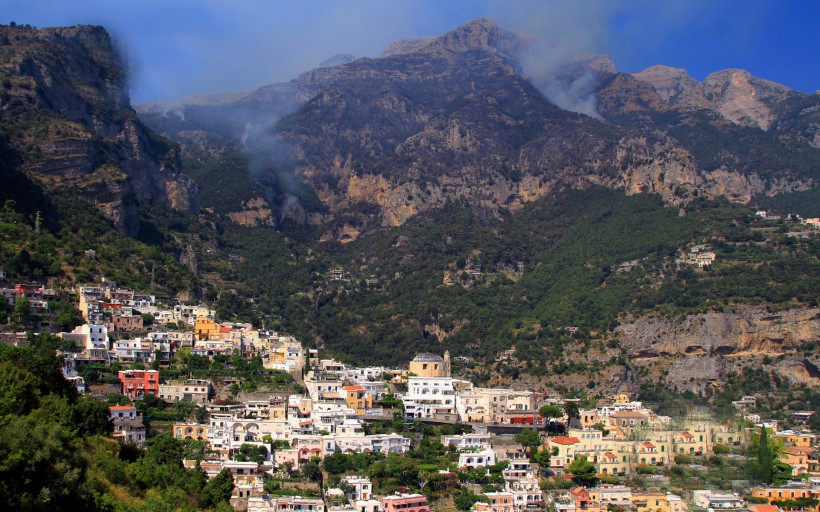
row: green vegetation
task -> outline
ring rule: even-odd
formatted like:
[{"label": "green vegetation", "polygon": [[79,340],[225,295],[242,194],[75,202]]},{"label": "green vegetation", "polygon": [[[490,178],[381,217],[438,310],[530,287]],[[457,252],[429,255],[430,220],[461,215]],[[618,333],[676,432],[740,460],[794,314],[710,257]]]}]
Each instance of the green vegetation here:
[{"label": "green vegetation", "polygon": [[529,453],[530,452],[541,444],[541,440],[537,431],[532,429],[525,429],[514,436],[516,443],[520,444],[525,451]]},{"label": "green vegetation", "polygon": [[566,472],[572,476],[574,481],[579,485],[589,486],[594,485],[594,481],[596,480],[596,466],[587,460],[586,456],[580,456],[574,460],[570,465],[566,467]]},{"label": "green vegetation", "polygon": [[107,404],[88,397],[78,397],[75,390],[62,376],[59,362],[55,356],[56,341],[48,336],[33,339],[31,348],[0,346],[0,508],[11,510],[58,510],[143,511],[164,509],[195,510],[202,508],[222,508],[226,504],[225,483],[215,479],[208,483],[202,470],[187,470],[182,467],[183,446],[169,436],[158,436],[148,441],[145,451],[122,445],[108,437],[112,431]]},{"label": "green vegetation", "polygon": [[[22,187],[28,190],[34,200],[22,202],[8,197],[9,191],[7,187],[0,191],[0,202],[3,206],[0,215],[0,258],[10,278],[19,281],[43,281],[48,278],[55,278],[60,282],[68,284],[98,281],[102,276],[117,281],[120,285],[148,291],[154,277],[155,292],[173,292],[194,287],[194,277],[170,254],[117,232],[108,220],[93,206],[81,200],[71,198],[63,193],[45,192],[33,183],[27,182]],[[76,318],[63,316],[61,323],[71,324]],[[15,191],[14,196],[19,198],[19,191]]]}]

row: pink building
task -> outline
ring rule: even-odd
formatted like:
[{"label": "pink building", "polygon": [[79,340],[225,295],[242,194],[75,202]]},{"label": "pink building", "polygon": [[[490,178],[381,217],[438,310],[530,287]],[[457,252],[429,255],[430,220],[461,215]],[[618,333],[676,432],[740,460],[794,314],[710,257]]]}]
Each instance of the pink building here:
[{"label": "pink building", "polygon": [[431,512],[425,496],[418,494],[401,494],[397,495],[384,497],[381,501],[384,512]]}]

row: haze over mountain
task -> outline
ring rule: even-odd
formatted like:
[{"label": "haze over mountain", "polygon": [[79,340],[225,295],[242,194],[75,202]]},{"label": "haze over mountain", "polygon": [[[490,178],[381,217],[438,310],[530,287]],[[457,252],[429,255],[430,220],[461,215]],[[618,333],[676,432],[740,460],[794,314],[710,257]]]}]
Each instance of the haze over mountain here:
[{"label": "haze over mountain", "polygon": [[[814,188],[818,176],[817,95],[809,96],[734,69],[715,72],[701,84],[681,70],[658,66],[633,74],[620,73],[606,56],[584,55],[539,69],[536,38],[507,31],[488,19],[479,19],[439,37],[393,43],[379,58],[354,60],[305,73],[293,81],[237,95],[138,106],[144,120],[154,128],[177,141],[191,156],[237,150],[248,152],[256,181],[261,186],[273,218],[286,218],[298,223],[329,226],[325,238],[348,240],[377,225],[396,226],[420,212],[441,207],[448,198],[464,197],[490,212],[517,209],[556,190],[601,185],[630,193],[651,192],[660,194],[668,204],[683,204],[698,196],[723,197],[746,204],[755,196]],[[587,113],[581,116],[565,108]]]}]

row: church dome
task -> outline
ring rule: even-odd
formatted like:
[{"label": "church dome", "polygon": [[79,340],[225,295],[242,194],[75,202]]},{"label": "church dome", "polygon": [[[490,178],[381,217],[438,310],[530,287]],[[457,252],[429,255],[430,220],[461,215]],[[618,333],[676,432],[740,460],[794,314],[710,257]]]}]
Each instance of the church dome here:
[{"label": "church dome", "polygon": [[442,357],[432,353],[419,353],[413,360],[413,362],[444,362]]}]

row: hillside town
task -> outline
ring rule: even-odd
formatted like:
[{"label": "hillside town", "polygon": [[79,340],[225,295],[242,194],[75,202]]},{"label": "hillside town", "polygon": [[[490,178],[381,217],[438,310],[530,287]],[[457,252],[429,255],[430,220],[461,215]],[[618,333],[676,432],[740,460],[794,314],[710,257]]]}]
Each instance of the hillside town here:
[{"label": "hillside town", "polygon": [[[203,305],[161,306],[154,296],[106,284],[78,287],[76,305],[83,323],[69,332],[59,332],[64,377],[81,392],[106,400],[112,397],[84,380],[84,368],[117,368],[115,388],[119,397],[109,408],[114,439],[140,448],[161,434],[200,451],[186,450],[185,467],[202,469],[208,478],[229,478],[232,483],[230,503],[237,510],[260,511],[419,512],[452,508],[504,512],[531,510],[575,511],[632,510],[640,512],[681,512],[686,510],[817,511],[820,496],[820,472],[815,435],[808,429],[788,429],[755,413],[756,396],[737,397],[735,418],[719,421],[707,415],[663,416],[624,392],[597,401],[519,389],[480,387],[454,376],[450,354],[418,353],[404,368],[352,367],[306,348],[292,336],[242,323],[216,321],[214,311]],[[244,378],[166,377],[174,362],[182,356],[218,364],[228,358],[261,361],[260,372],[282,376],[282,394],[239,393]],[[673,484],[699,468],[728,468],[761,442],[772,443],[780,478],[767,487],[728,477],[705,483],[701,488]],[[20,284],[1,290],[10,306],[26,298],[30,308],[45,311],[60,293],[37,286]],[[185,421],[160,422],[146,416],[143,405],[150,401],[156,404],[191,404]],[[371,468],[421,457],[422,462],[403,473]],[[26,345],[26,333],[9,333],[1,338],[5,345]],[[796,412],[790,419],[794,425],[806,425],[812,413]],[[457,495],[474,499],[455,504],[452,489],[470,489]],[[437,454],[423,458],[425,450]]]}]

